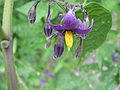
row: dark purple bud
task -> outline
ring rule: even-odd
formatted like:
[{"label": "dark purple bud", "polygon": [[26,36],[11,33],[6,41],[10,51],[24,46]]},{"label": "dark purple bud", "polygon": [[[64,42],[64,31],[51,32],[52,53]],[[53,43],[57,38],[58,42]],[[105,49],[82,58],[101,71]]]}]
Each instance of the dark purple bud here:
[{"label": "dark purple bud", "polygon": [[36,9],[34,5],[30,8],[30,9],[28,13],[28,19],[30,24],[34,24],[34,23],[36,19]]},{"label": "dark purple bud", "polygon": [[57,58],[61,56],[64,50],[64,37],[62,37],[60,36],[58,40],[58,42],[59,43],[55,44],[54,49],[54,54],[53,58]]},{"label": "dark purple bud", "polygon": [[46,22],[44,26],[44,32],[46,36],[47,37],[51,36],[52,32],[52,29],[48,22]]},{"label": "dark purple bud", "polygon": [[40,81],[43,85],[44,84],[46,83],[46,79],[45,78],[41,78]]},{"label": "dark purple bud", "polygon": [[112,54],[111,57],[112,61],[115,62],[117,61],[115,54]]},{"label": "dark purple bud", "polygon": [[38,4],[40,1],[41,0],[36,0],[35,2],[29,10],[28,15],[28,19],[30,24],[34,24],[34,23],[36,19],[36,8]]},{"label": "dark purple bud", "polygon": [[76,50],[75,56],[76,58],[80,58],[82,51],[82,38],[80,36],[80,43],[77,49]]},{"label": "dark purple bud", "polygon": [[55,75],[53,74],[48,75],[52,78],[55,78]]},{"label": "dark purple bud", "polygon": [[52,28],[49,24],[50,19],[49,21],[50,17],[50,9],[51,5],[49,1],[48,8],[48,14],[44,27],[44,32],[46,36],[47,37],[51,36],[52,32]]}]

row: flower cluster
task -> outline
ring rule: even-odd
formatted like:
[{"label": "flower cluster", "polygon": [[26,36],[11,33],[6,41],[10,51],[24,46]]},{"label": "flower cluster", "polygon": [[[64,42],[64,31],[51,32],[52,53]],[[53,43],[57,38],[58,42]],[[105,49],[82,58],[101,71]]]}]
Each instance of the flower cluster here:
[{"label": "flower cluster", "polygon": [[[72,4],[70,6],[70,4],[64,5],[68,6],[66,8],[66,12],[62,18],[60,20],[64,19],[63,20],[62,25],[58,25],[52,24],[50,19],[51,15],[50,11],[51,3],[49,2],[54,1],[56,0],[49,0],[48,9],[48,14],[44,27],[44,31],[45,35],[48,39],[47,43],[46,44],[46,48],[48,48],[50,46],[52,38],[57,35],[59,36],[58,40],[54,47],[54,53],[53,58],[59,58],[62,54],[64,50],[64,43],[66,43],[66,45],[69,49],[70,48],[72,47],[74,42],[73,38],[74,35],[78,35],[80,38],[80,43],[77,49],[76,48],[76,52],[75,54],[76,58],[79,58],[81,54],[82,46],[82,39],[85,39],[86,35],[91,31],[94,23],[94,19],[91,20],[91,25],[88,26],[90,27],[87,27],[88,25],[87,21],[89,21],[88,19],[88,15],[86,11],[80,3],[80,5],[74,4],[76,5]],[[35,21],[36,10],[35,12],[35,10],[37,5],[39,1],[37,0],[36,2],[29,11],[29,20],[32,25]],[[76,18],[75,11],[75,7],[77,6],[81,7],[84,17],[83,15],[83,21],[80,21],[82,20]],[[55,33],[52,32],[54,29]],[[61,4],[63,5],[63,3]]]},{"label": "flower cluster", "polygon": [[[53,79],[55,78],[55,75],[54,74],[50,72],[51,71],[47,69],[44,71],[44,75],[49,77]],[[47,81],[47,79],[45,78],[40,78],[40,80],[41,84],[45,84]]]},{"label": "flower cluster", "polygon": [[118,60],[120,57],[120,50],[116,49],[115,51],[116,52],[111,55],[111,60],[114,62],[118,62]]}]

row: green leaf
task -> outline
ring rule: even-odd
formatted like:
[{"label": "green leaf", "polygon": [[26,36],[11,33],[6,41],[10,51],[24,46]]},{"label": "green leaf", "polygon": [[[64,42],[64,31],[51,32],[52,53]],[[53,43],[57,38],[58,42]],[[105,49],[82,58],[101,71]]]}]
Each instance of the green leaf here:
[{"label": "green leaf", "polygon": [[[107,35],[110,30],[112,22],[112,20],[110,12],[103,7],[96,3],[91,3],[86,6],[85,7],[86,11],[87,10],[89,17],[90,21],[93,17],[94,19],[94,25],[92,31],[89,33],[88,34],[86,38],[86,39],[83,40],[83,55],[82,53],[83,57],[87,52],[90,52],[96,49],[103,44],[103,43],[106,39]],[[76,12],[77,17],[80,18],[81,16],[80,10]]]}]

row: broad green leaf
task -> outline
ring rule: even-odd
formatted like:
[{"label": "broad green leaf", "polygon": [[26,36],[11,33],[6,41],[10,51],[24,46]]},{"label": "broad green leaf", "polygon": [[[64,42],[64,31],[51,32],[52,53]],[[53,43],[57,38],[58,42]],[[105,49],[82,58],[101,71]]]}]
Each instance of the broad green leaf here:
[{"label": "broad green leaf", "polygon": [[[94,21],[94,25],[92,31],[88,33],[87,37],[85,37],[87,38],[83,40],[83,55],[82,53],[83,57],[87,52],[90,52],[96,49],[103,44],[103,43],[106,39],[107,35],[110,30],[112,22],[111,20],[112,20],[110,12],[103,7],[96,3],[91,3],[86,6],[85,7],[86,11],[87,10],[89,17],[90,21],[93,17]],[[76,12],[78,18],[81,18],[81,14],[80,16],[81,12],[79,11]]]}]

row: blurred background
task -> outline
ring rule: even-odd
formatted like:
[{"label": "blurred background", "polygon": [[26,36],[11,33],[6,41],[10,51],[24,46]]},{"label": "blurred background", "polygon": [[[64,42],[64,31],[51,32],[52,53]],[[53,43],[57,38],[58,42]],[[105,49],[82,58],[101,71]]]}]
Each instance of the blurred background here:
[{"label": "blurred background", "polygon": [[[46,38],[43,31],[45,21],[47,14],[47,4],[45,0],[39,4],[38,8],[37,9],[37,20],[35,24],[30,26],[27,16],[28,11],[31,6],[34,2],[35,1],[29,0],[14,0],[13,26],[13,49],[15,66],[18,80],[19,90],[120,90],[120,35],[120,0],[86,0],[86,2],[87,4],[91,2],[95,2],[99,4],[108,10],[109,10],[112,16],[112,25],[111,30],[110,30],[104,43],[95,50],[89,53],[88,52],[86,56],[81,62],[79,59],[75,59],[74,56],[74,52],[70,51],[68,51],[66,47],[64,52],[62,56],[62,57],[57,60],[52,60],[53,50],[55,42],[56,44],[57,37],[53,39],[51,46],[47,49],[45,49]],[[2,53],[0,49],[0,90],[7,90],[7,81],[5,73],[5,62]],[[52,20],[55,21],[57,17],[59,12],[63,12],[63,10],[56,4],[52,6],[53,10],[52,11]],[[4,4],[4,0],[0,0],[0,28],[2,23],[3,8]],[[83,3],[85,0],[66,0],[64,1],[68,1],[71,3]]]}]

